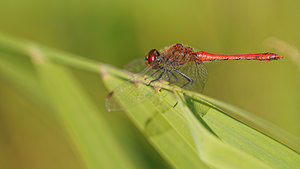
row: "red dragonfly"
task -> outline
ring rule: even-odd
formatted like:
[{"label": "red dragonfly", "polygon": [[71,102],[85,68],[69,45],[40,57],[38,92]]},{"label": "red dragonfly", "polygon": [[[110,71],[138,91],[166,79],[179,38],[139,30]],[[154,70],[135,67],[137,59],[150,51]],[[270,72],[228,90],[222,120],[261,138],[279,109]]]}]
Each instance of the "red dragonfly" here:
[{"label": "red dragonfly", "polygon": [[[182,88],[198,92],[203,90],[207,77],[207,70],[203,63],[220,60],[255,60],[266,61],[277,60],[283,58],[282,56],[272,53],[241,54],[231,55],[225,55],[213,54],[202,51],[195,51],[190,47],[179,44],[175,44],[159,51],[153,48],[144,58],[145,65],[137,61],[133,62],[128,65],[128,70],[137,74],[142,68],[141,74],[148,75],[151,80],[149,84],[159,80],[163,80]],[[131,81],[127,81],[108,95],[105,104],[108,111],[117,111],[126,109],[131,107],[146,100],[158,92],[154,90],[147,90],[139,85],[136,84]],[[118,97],[125,99],[130,100],[129,104],[122,105],[118,103]],[[133,94],[133,98],[128,98],[129,96],[125,92],[129,92]]]}]

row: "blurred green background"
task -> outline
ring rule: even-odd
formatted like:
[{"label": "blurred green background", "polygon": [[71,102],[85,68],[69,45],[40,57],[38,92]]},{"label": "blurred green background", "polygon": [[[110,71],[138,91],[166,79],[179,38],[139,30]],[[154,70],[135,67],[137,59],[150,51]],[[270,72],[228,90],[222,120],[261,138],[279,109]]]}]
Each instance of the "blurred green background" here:
[{"label": "blurred green background", "polygon": [[[121,67],[131,60],[142,57],[152,48],[159,49],[175,43],[182,43],[203,51],[219,54],[228,54],[274,52],[286,57],[282,60],[269,62],[247,61],[231,61],[210,63],[206,64],[209,74],[204,94],[239,107],[265,119],[300,137],[300,79],[299,68],[300,27],[300,1],[294,0],[279,1],[265,0],[257,0],[247,1],[233,0],[225,1],[219,0],[157,1],[139,1],[125,0],[117,1],[99,0],[50,0],[46,1],[32,0],[23,1],[13,0],[1,0],[0,5],[0,31],[18,37],[26,38],[45,45],[95,60]],[[36,103],[6,80],[0,75],[0,168],[81,168],[85,167],[79,156],[73,148],[68,137],[56,116],[44,107]],[[77,70],[73,70],[81,85],[96,102],[117,138],[121,139],[128,147],[128,156],[134,151],[150,167],[169,167],[151,147],[145,139],[123,113],[109,113],[105,111],[103,103],[108,92],[104,87],[98,74]],[[296,52],[290,53],[281,45],[274,45],[277,39],[281,40],[295,48]],[[17,64],[27,64],[30,68],[30,63],[25,61]]]}]

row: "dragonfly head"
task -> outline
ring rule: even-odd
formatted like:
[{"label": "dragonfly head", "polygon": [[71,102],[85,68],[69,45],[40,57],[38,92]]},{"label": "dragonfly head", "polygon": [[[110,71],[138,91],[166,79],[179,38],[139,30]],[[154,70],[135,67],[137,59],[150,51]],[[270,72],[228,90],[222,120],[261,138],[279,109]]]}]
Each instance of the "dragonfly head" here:
[{"label": "dragonfly head", "polygon": [[160,56],[159,52],[155,49],[152,49],[145,57],[145,64],[150,67],[154,69],[158,68],[159,64]]}]

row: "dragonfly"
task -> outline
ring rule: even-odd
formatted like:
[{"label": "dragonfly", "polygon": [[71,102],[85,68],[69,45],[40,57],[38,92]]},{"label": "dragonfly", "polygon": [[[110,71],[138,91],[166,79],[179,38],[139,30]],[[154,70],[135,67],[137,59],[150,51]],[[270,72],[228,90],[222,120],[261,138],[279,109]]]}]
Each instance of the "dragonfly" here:
[{"label": "dragonfly", "polygon": [[[107,97],[105,103],[106,109],[109,111],[122,111],[147,100],[148,99],[158,92],[155,88],[149,89],[149,86],[157,81],[166,81],[170,85],[175,85],[185,89],[197,92],[202,92],[207,79],[207,69],[203,63],[208,62],[224,60],[251,60],[268,61],[280,59],[284,57],[273,53],[238,54],[230,55],[214,54],[202,51],[196,51],[192,48],[179,43],[175,44],[160,50],[153,49],[141,60],[133,61],[127,65],[127,69],[131,72],[146,75],[150,82],[147,84],[142,85],[134,80],[128,80],[113,90]],[[128,100],[130,101],[125,104],[121,104],[119,99]],[[132,93],[129,97],[128,93]]]}]

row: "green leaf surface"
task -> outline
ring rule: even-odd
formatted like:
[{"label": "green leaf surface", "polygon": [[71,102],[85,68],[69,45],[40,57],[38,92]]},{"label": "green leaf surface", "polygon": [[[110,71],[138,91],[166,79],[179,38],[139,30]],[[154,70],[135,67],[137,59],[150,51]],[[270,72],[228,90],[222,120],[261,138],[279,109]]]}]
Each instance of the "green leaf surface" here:
[{"label": "green leaf surface", "polygon": [[[197,156],[197,151],[191,134],[185,121],[184,117],[176,112],[177,109],[172,109],[171,104],[175,104],[176,100],[172,95],[168,95],[169,92],[160,93],[171,100],[165,100],[159,97],[161,95],[154,95],[151,101],[147,101],[144,103],[133,107],[128,110],[130,118],[135,122],[137,126],[149,139],[152,144],[169,163],[176,168],[209,168],[206,164],[201,161]],[[102,73],[104,81],[111,90],[120,84],[127,81],[127,80],[110,75],[106,71],[116,71],[102,65]],[[120,99],[121,104],[130,104],[131,100],[126,97],[136,97],[134,96],[129,96],[134,93],[125,93],[128,95],[122,95]],[[142,83],[139,87],[141,87],[145,90],[153,90],[152,88]],[[127,85],[135,85],[134,83],[130,83]]]},{"label": "green leaf surface", "polygon": [[47,59],[47,56],[36,48],[34,53],[30,56],[32,57],[37,69],[41,83],[45,90],[48,98],[52,104],[54,109],[61,119],[67,130],[73,138],[74,144],[79,151],[82,158],[86,163],[89,168],[136,168],[136,165],[126,155],[112,134],[108,124],[99,115],[99,111],[82,89],[79,84],[66,67],[61,66],[54,63]]},{"label": "green leaf surface", "polygon": [[[146,161],[145,163],[144,157],[134,152],[126,152],[124,147],[127,145],[117,139],[109,124],[103,116],[102,112],[94,104],[80,85],[63,61],[55,62],[55,57],[68,61],[74,59],[69,65],[75,67],[79,64],[86,68],[93,67],[95,72],[99,72],[99,65],[95,62],[83,62],[65,53],[59,52],[43,47],[31,42],[15,39],[8,36],[2,36],[0,39],[0,75],[20,92],[48,111],[56,114],[64,127],[75,152],[86,165],[87,168],[150,168]],[[40,116],[46,116],[40,112],[35,112]]]},{"label": "green leaf surface", "polygon": [[[297,168],[300,164],[300,158],[299,154],[284,145],[260,132],[231,117],[213,105],[201,99],[203,95],[183,90],[177,87],[171,86],[165,84],[155,83],[155,86],[162,88],[161,92],[156,93],[152,98],[132,108],[127,109],[128,114],[137,125],[149,138],[153,144],[170,162],[174,166],[178,168],[185,168],[188,166],[191,168],[196,168],[203,164],[199,161],[205,161],[207,165],[219,168],[226,163],[226,168],[239,168],[238,166],[245,168]],[[113,90],[117,86],[125,82],[124,78],[119,76],[122,72],[117,72],[108,66],[101,69],[105,69],[103,79],[109,89]],[[185,92],[188,98],[185,102],[185,106],[189,106],[189,110],[183,111],[177,107],[171,108],[178,100],[176,100],[172,91]],[[134,93],[123,91],[127,94],[120,96],[119,100],[120,104],[130,104],[130,99],[125,99],[132,97]],[[126,85],[132,85],[139,88],[141,87],[145,90],[153,90],[153,87],[145,85],[140,77],[140,84],[130,83]],[[199,130],[199,125],[205,126],[207,130],[211,132],[210,134],[204,134]],[[153,129],[149,131],[149,120],[157,127],[152,126]],[[195,145],[195,141],[198,146],[201,142],[201,146],[207,149],[197,149]],[[181,158],[176,158],[175,154],[181,154]],[[211,134],[214,134],[213,141],[209,138]],[[202,155],[206,158],[199,158],[198,154]],[[130,81],[131,76],[127,75]],[[172,150],[168,145],[172,145]],[[188,160],[189,165],[185,165]],[[189,111],[193,113],[192,117]],[[194,136],[191,135],[191,129]],[[186,148],[182,149],[183,145]],[[222,157],[221,162],[219,157]],[[172,136],[170,140],[170,133]],[[204,142],[198,140],[205,140]]]},{"label": "green leaf surface", "polygon": [[265,164],[260,161],[254,157],[253,157],[239,149],[225,142],[221,141],[218,136],[210,132],[207,128],[205,121],[197,119],[197,115],[192,113],[191,109],[187,106],[189,103],[185,101],[189,100],[188,95],[186,100],[182,93],[175,92],[179,101],[179,105],[181,108],[181,112],[186,118],[188,125],[189,123],[190,130],[193,135],[195,143],[196,143],[199,157],[200,158],[211,166],[215,168],[270,168]]}]

